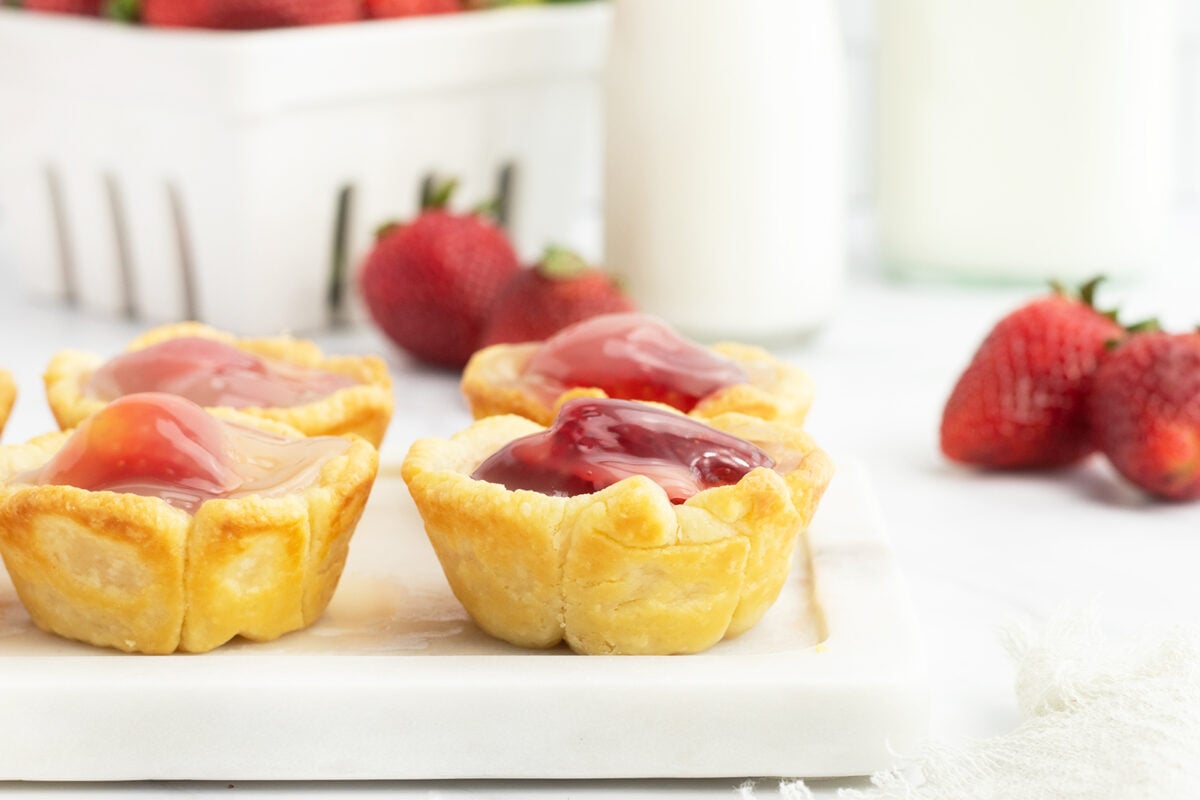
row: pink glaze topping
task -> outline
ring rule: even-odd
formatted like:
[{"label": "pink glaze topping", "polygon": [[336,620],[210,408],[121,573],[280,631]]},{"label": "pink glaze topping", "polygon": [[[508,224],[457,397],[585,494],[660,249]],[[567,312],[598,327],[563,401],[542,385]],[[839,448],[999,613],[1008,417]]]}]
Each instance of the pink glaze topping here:
[{"label": "pink glaze topping", "polygon": [[139,392],[164,392],[181,396],[203,406],[243,408],[262,407],[291,407],[315,401],[358,382],[347,376],[260,357],[223,342],[200,337],[180,337],[115,357],[95,372],[84,386],[88,394],[104,401]]},{"label": "pink glaze topping", "polygon": [[530,382],[562,387],[597,387],[613,398],[657,401],[688,412],[701,400],[724,388],[750,381],[746,371],[735,362],[683,338],[659,318],[637,313],[619,313],[598,316],[569,327],[547,340],[528,362],[524,375]]},{"label": "pink glaze topping", "polygon": [[82,423],[50,461],[39,469],[18,477],[18,482],[40,485],[66,485],[93,491],[107,491],[159,497],[192,514],[207,500],[257,495],[276,496],[305,488],[314,482],[323,464],[348,449],[349,441],[338,437],[290,439],[216,419],[194,402],[171,394],[141,393],[121,397]]}]

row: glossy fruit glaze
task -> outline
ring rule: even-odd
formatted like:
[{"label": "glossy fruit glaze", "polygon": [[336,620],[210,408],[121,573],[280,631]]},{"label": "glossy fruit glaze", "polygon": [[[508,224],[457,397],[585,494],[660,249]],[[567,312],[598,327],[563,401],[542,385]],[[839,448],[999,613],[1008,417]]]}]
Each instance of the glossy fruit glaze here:
[{"label": "glossy fruit glaze", "polygon": [[673,412],[634,402],[608,399],[578,399],[564,403],[553,425],[545,431],[515,440],[484,461],[471,476],[476,479],[501,484],[512,490],[525,489],[552,496],[573,496],[595,492],[633,475],[645,475],[662,487],[673,503],[680,503],[706,489],[735,483],[756,467],[774,467],[774,460],[757,446]]},{"label": "glossy fruit glaze", "polygon": [[746,371],[735,362],[683,338],[665,323],[654,317],[637,313],[622,313],[598,316],[569,327],[547,340],[528,362],[523,378],[533,384],[563,387],[598,387],[612,398],[658,401],[686,412],[692,410],[700,400],[724,388],[750,381]]},{"label": "glossy fruit glaze", "polygon": [[158,497],[192,514],[207,500],[257,495],[278,496],[310,486],[326,461],[346,451],[350,442],[337,436],[289,439],[217,419],[193,402],[171,394],[142,393],[121,397],[82,423],[50,461],[41,468],[18,477],[16,482],[40,485],[65,485],[93,491],[108,491]]},{"label": "glossy fruit glaze", "polygon": [[98,369],[85,384],[85,393],[107,402],[125,395],[141,392],[164,392],[180,396],[206,407],[291,407],[315,401],[358,382],[350,377],[260,357],[223,342],[205,338],[181,337],[117,356]]}]

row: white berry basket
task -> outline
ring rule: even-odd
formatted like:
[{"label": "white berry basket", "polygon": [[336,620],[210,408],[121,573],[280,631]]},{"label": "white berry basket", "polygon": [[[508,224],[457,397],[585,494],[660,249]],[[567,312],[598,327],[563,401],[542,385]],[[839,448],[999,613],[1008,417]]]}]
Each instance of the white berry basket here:
[{"label": "white berry basket", "polygon": [[456,176],[462,207],[499,197],[501,214],[522,254],[529,257],[551,241],[569,240],[580,219],[598,205],[600,85],[609,21],[607,3],[582,3],[344,25],[243,33],[156,30],[100,21],[0,9],[0,210],[14,260],[30,292],[108,314],[138,317],[152,323],[191,317],[244,334],[318,329],[348,313],[353,273],[380,223],[416,213],[422,186],[433,176]]}]

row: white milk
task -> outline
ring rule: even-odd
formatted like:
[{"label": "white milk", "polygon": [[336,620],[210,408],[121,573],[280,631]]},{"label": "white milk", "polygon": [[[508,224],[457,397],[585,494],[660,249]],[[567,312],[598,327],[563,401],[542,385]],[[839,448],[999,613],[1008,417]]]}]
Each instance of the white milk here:
[{"label": "white milk", "polygon": [[987,281],[1023,281],[1136,273],[1152,268],[1164,249],[1171,199],[1172,101],[1173,95],[1172,0],[881,0],[879,211],[882,255],[887,267],[902,274]]},{"label": "white milk", "polygon": [[692,336],[764,341],[786,339],[814,329],[833,312],[844,266],[843,87],[841,43],[832,0],[616,0],[608,95],[606,190],[606,261],[644,310],[658,314]]}]

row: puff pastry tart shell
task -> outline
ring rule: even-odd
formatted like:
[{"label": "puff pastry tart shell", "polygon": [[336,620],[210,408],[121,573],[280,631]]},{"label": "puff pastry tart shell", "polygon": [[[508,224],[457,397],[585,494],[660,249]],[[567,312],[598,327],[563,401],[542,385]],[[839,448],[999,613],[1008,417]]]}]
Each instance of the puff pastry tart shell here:
[{"label": "puff pastry tart shell", "polygon": [[[238,410],[253,416],[285,423],[308,436],[357,434],[378,447],[390,422],[394,403],[390,378],[386,364],[376,356],[325,356],[315,344],[307,340],[279,337],[241,339],[199,323],[185,322],[152,329],[130,343],[127,350],[134,351],[176,338],[189,337],[213,339],[261,357],[348,376],[359,382],[311,403],[289,407],[244,408]],[[104,401],[84,394],[83,384],[105,361],[98,355],[69,349],[54,355],[44,375],[48,402],[61,429],[73,428],[104,406]]]},{"label": "puff pastry tart shell", "polygon": [[2,434],[15,401],[16,395],[16,385],[11,375],[4,370],[0,370],[0,434]]},{"label": "puff pastry tart shell", "polygon": [[[64,637],[133,653],[208,652],[238,635],[263,642],[310,625],[323,613],[339,582],[351,538],[374,481],[378,465],[376,449],[355,435],[348,449],[325,464],[313,486],[279,498],[254,496],[206,501],[192,516],[159,498],[58,486],[9,485],[11,477],[46,463],[68,438],[69,432],[47,434],[25,444],[0,448],[0,552],[22,603],[39,628]],[[297,439],[303,434],[288,426],[228,411],[215,411],[213,415]]]},{"label": "puff pastry tart shell", "polygon": [[[748,373],[751,381],[722,389],[702,399],[688,415],[707,420],[726,413],[740,413],[765,419],[802,425],[813,401],[814,389],[812,379],[804,370],[776,358],[762,348],[734,343],[718,343],[710,349],[734,361]],[[546,426],[552,422],[559,406],[568,400],[581,397],[607,398],[603,389],[588,387],[570,388],[549,402],[521,378],[527,364],[541,345],[540,341],[528,343],[495,345],[478,351],[467,364],[461,380],[461,388],[475,420],[502,414],[517,414]]]},{"label": "puff pastry tart shell", "polygon": [[546,648],[564,641],[575,651],[587,654],[670,654],[699,652],[751,628],[775,601],[789,573],[795,548],[805,532],[834,470],[829,459],[802,430],[729,413],[708,421],[713,427],[747,439],[791,466],[784,474],[765,468],[754,469],[736,484],[703,490],[681,505],[673,505],[660,487],[642,475],[625,479],[597,493],[564,498],[473,480],[470,475],[482,461],[513,439],[543,430],[535,422],[513,415],[487,417],[449,439],[422,439],[412,446],[403,465],[403,476],[425,522],[426,530],[453,591],[480,627],[493,636],[523,647]]}]

